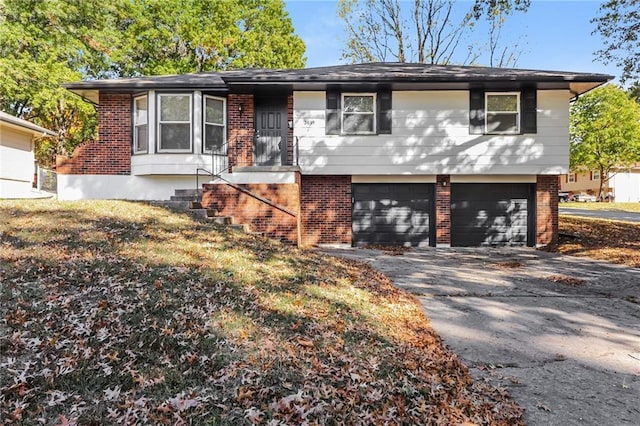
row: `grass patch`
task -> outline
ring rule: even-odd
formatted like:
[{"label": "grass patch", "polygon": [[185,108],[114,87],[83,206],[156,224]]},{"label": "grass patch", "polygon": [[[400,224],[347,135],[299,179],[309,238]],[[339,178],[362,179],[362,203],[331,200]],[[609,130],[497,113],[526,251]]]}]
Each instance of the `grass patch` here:
[{"label": "grass patch", "polygon": [[522,424],[522,411],[499,389],[473,383],[467,370],[432,331],[418,303],[368,266],[291,248],[141,203],[121,202],[61,202],[49,201],[0,201],[0,417],[5,423],[44,424],[340,424]]},{"label": "grass patch", "polygon": [[618,264],[623,264],[631,267],[640,268],[640,223],[623,222],[594,218],[581,218],[572,216],[560,215],[559,220],[560,237],[557,245],[548,247],[544,250],[578,256],[582,256]]},{"label": "grass patch", "polygon": [[611,203],[605,202],[567,202],[565,203],[560,203],[560,207],[574,208],[590,210],[622,211],[623,212],[640,212],[640,203],[636,202],[615,202]]}]

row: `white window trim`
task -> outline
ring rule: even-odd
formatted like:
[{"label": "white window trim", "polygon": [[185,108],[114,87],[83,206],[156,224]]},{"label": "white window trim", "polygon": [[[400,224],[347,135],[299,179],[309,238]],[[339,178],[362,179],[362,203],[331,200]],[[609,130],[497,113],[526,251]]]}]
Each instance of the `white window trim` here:
[{"label": "white window trim", "polygon": [[[505,135],[520,134],[521,122],[521,111],[520,92],[485,92],[484,97],[485,95],[484,128],[484,134]],[[489,131],[488,126],[488,117],[490,112],[492,113],[505,114],[516,114],[516,131]],[[510,95],[516,95],[516,112],[511,111],[488,111],[488,100],[489,96],[500,96],[503,95],[503,96]]]},{"label": "white window trim", "polygon": [[[150,112],[148,94],[133,97],[133,145],[132,150],[134,154],[143,154],[149,152],[149,118]],[[142,123],[136,123],[137,111],[137,101],[146,97],[147,103],[147,117],[146,122]],[[138,142],[138,134],[136,130],[137,126],[147,125],[147,141],[146,146],[148,147],[144,150],[137,150]]]},{"label": "white window trim", "polygon": [[575,173],[570,173],[568,176],[568,183],[575,183],[576,179],[575,178]]},{"label": "white window trim", "polygon": [[[377,131],[377,93],[363,93],[357,92],[355,93],[341,93],[340,123],[341,133],[345,135],[375,135]],[[373,114],[373,127],[372,131],[371,131],[344,132],[344,113],[345,115],[344,106],[344,98],[350,96],[371,96],[373,99],[373,112],[348,112],[347,114],[351,115],[358,114],[365,115],[369,115]]]},{"label": "white window trim", "polygon": [[[193,92],[187,93],[158,93],[157,96],[158,101],[156,104],[156,112],[157,122],[156,126],[157,132],[157,145],[156,152],[161,153],[193,153],[193,131],[194,127],[193,116]],[[161,131],[160,129],[162,124],[183,124],[188,123],[185,121],[161,121],[161,107],[162,103],[161,98],[167,96],[188,96],[189,100],[189,121],[188,121],[190,127],[189,138],[189,149],[163,149],[161,145]]]},{"label": "white window trim", "polygon": [[227,103],[225,98],[221,97],[205,95],[202,102],[202,153],[211,155],[212,151],[206,149],[206,125],[214,125],[219,126],[219,123],[210,123],[206,121],[206,103],[207,99],[212,99],[222,101],[223,113],[222,128],[223,126],[223,146],[227,139]]},{"label": "white window trim", "polygon": [[592,172],[592,180],[601,180],[600,172],[599,171],[596,171]]}]

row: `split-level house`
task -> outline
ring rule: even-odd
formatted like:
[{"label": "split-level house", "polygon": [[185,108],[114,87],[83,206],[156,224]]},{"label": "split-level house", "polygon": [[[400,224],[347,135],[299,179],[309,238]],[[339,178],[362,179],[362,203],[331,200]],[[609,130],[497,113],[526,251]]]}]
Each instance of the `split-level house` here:
[{"label": "split-level house", "polygon": [[557,237],[558,176],[569,171],[569,101],[613,77],[601,74],[395,63],[376,63],[289,70],[254,69],[181,75],[77,82],[65,86],[98,107],[99,139],[78,148],[72,158],[58,159],[58,193],[60,199],[110,199],[167,200],[178,190],[200,187],[203,205],[267,235],[302,245],[329,244],[388,244],[446,246],[505,245],[546,245]]},{"label": "split-level house", "polygon": [[611,199],[617,202],[640,202],[640,163],[626,168],[619,168],[615,169],[607,176],[600,176],[600,171],[583,171],[585,170],[573,171],[559,177],[559,191],[571,194],[582,194],[584,193],[597,196],[600,188],[601,179],[606,178],[603,184],[602,197],[612,196]]}]

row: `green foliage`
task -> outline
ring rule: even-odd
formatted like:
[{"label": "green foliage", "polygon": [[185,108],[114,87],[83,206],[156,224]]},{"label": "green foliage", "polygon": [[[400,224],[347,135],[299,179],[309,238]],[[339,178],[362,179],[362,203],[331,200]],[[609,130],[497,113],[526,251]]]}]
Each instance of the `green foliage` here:
[{"label": "green foliage", "polygon": [[640,81],[634,84],[630,87],[629,87],[627,91],[630,97],[640,104]]},{"label": "green foliage", "polygon": [[591,21],[597,25],[593,33],[599,33],[604,39],[607,47],[595,53],[597,59],[605,64],[614,63],[623,70],[621,77],[621,81],[640,79],[640,39],[638,35],[640,31],[640,0],[608,0],[599,9],[600,15]]},{"label": "green foliage", "polygon": [[231,0],[209,1],[187,0],[116,0],[108,2],[96,0],[4,0],[0,5],[0,109],[56,131],[59,137],[43,141],[37,148],[37,157],[41,164],[51,165],[57,154],[71,153],[78,144],[96,138],[95,108],[61,87],[61,83],[84,79],[183,73],[251,67],[268,68],[299,68],[304,66],[304,43],[294,33],[294,28],[281,0]]},{"label": "green foliage", "polygon": [[216,1],[178,0],[155,1],[151,0],[134,0],[123,5],[118,26],[123,35],[121,43],[112,55],[113,67],[111,71],[120,76],[152,75],[221,70],[253,67],[264,68],[300,68],[304,66],[304,43],[293,33],[294,29],[284,9],[284,3],[280,0],[226,0]]},{"label": "green foliage", "polygon": [[55,154],[71,152],[77,144],[93,136],[95,130],[94,109],[79,98],[60,87],[60,83],[78,80],[82,77],[82,68],[100,67],[104,60],[103,52],[95,47],[97,42],[89,34],[100,33],[107,21],[101,15],[108,7],[97,1],[52,1],[48,2],[17,0],[5,0],[0,7],[0,109],[56,131],[59,137],[42,140],[37,148],[37,158],[41,164],[51,166],[55,159]]},{"label": "green foliage", "polygon": [[580,97],[571,105],[570,128],[570,157],[571,169],[583,168],[600,171],[602,177],[601,186],[607,179],[614,168],[625,168],[640,161],[640,106],[622,90],[614,85],[607,85],[598,88]]}]

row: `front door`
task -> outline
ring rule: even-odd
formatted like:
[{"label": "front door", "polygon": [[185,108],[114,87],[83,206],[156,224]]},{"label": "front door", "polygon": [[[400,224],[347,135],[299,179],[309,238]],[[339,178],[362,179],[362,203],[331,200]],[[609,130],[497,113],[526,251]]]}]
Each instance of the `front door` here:
[{"label": "front door", "polygon": [[264,165],[287,165],[287,97],[282,97],[268,96],[260,97],[256,96],[255,101],[255,127],[254,150],[254,164],[259,166]]}]

